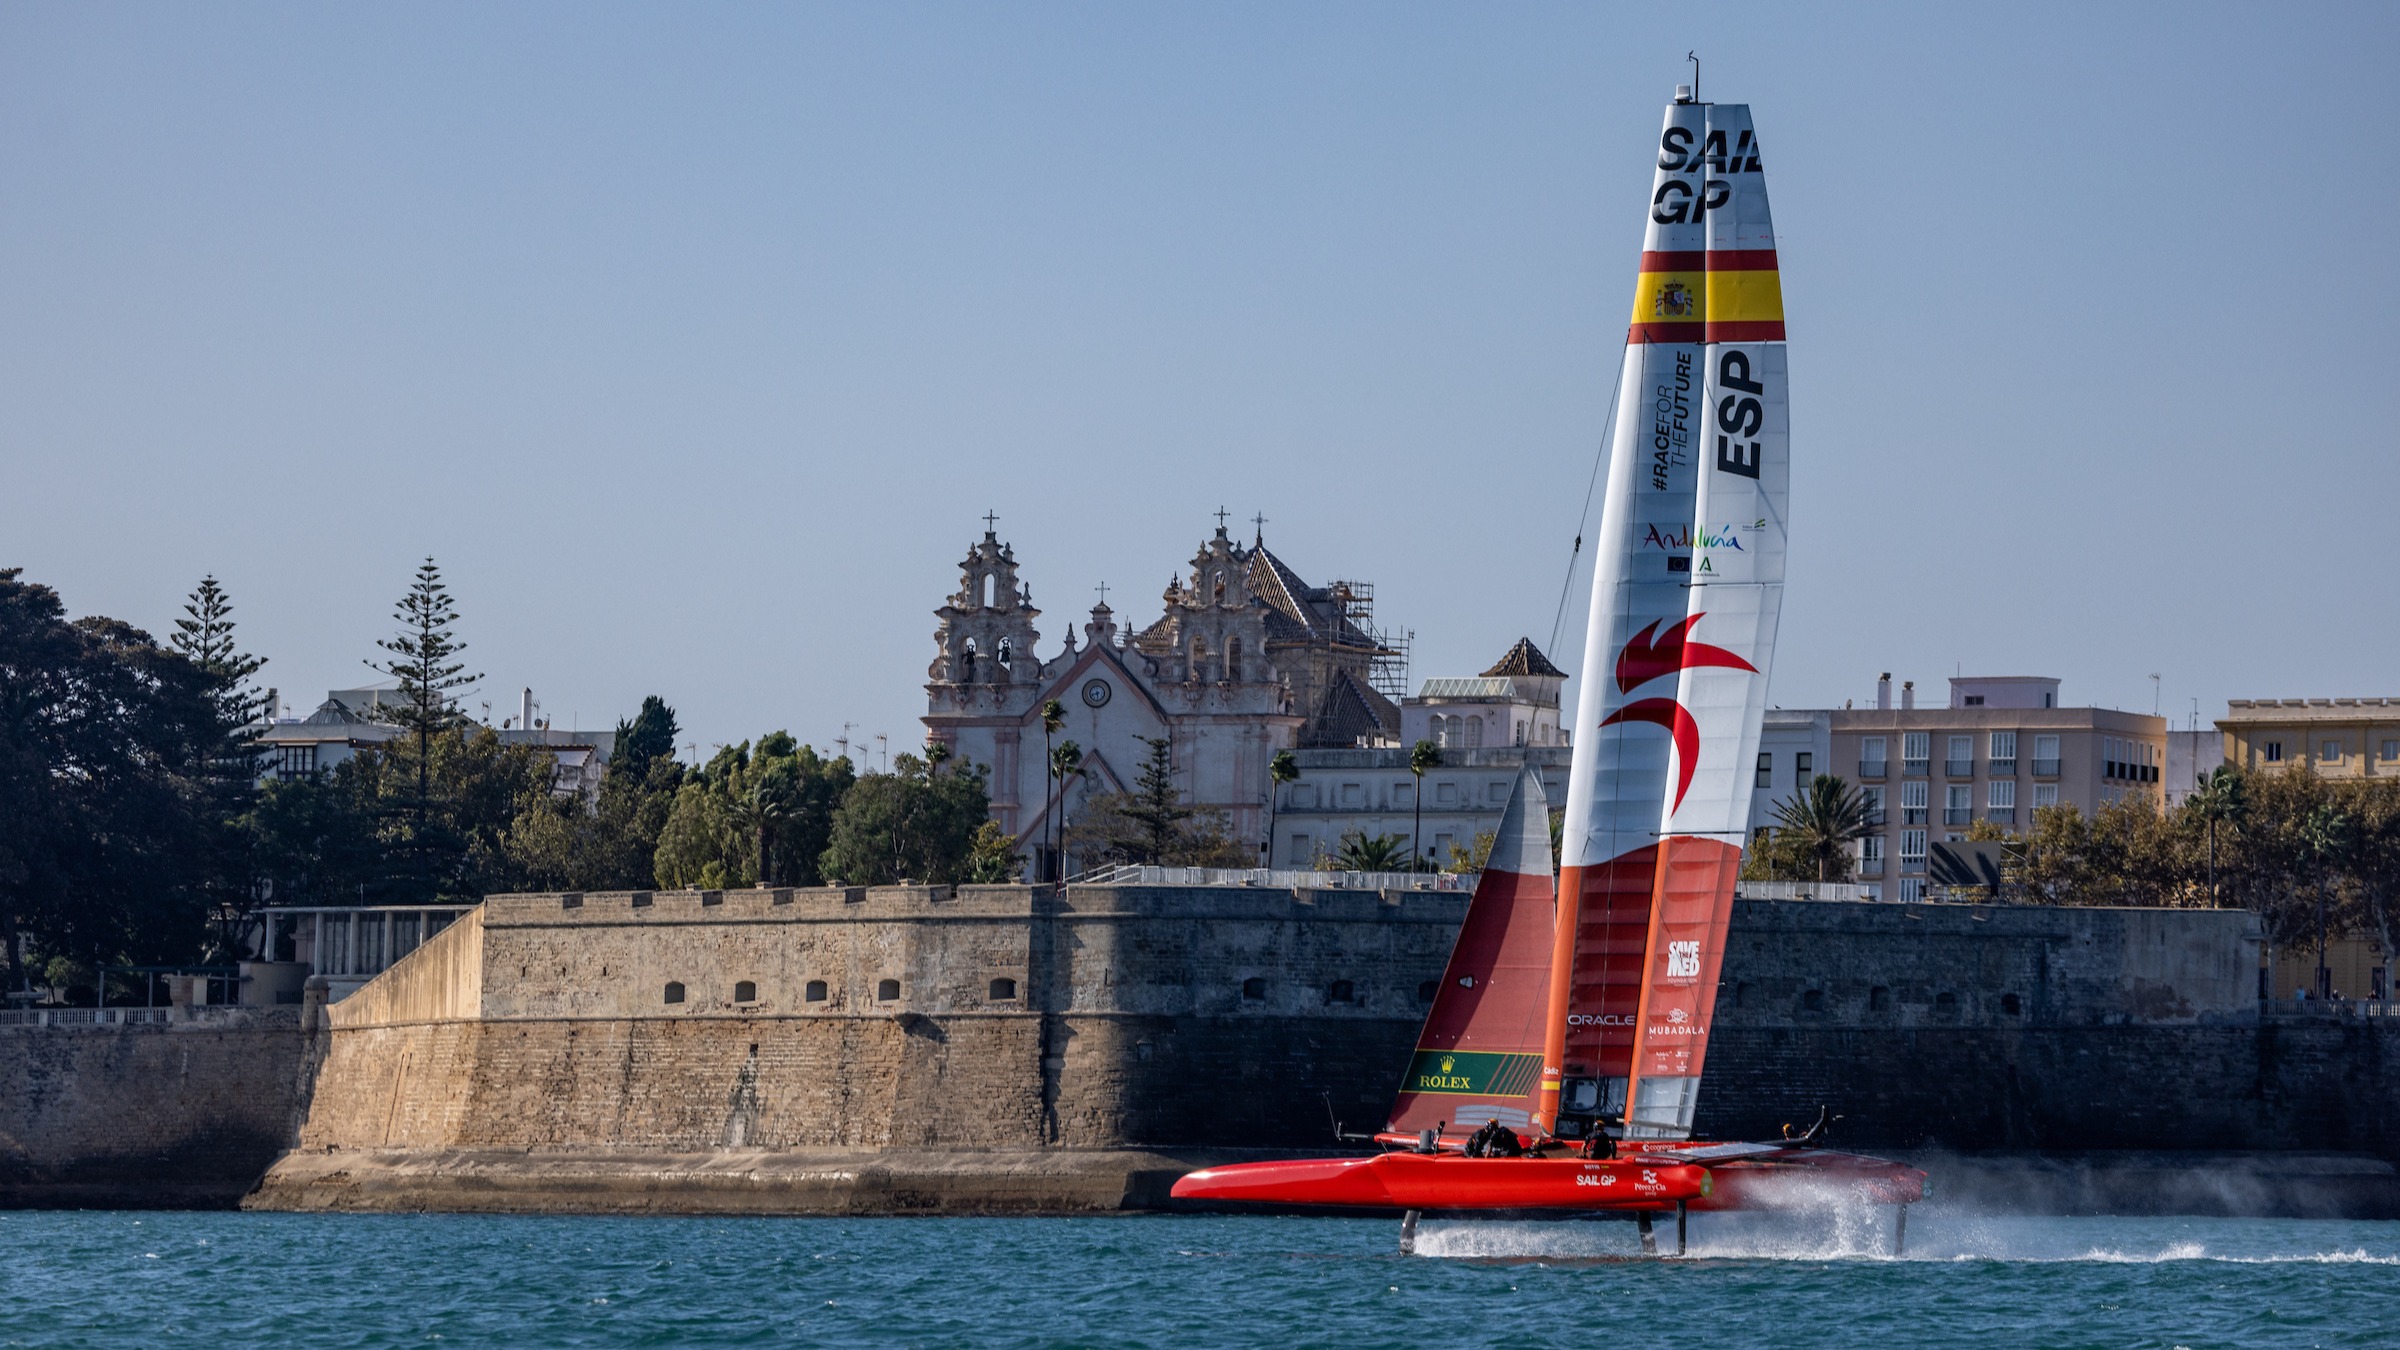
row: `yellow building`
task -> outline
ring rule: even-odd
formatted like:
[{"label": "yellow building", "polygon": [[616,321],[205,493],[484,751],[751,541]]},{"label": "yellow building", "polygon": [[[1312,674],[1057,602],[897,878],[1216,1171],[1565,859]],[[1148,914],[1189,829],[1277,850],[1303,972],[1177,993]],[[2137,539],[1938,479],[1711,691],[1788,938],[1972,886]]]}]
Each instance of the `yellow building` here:
[{"label": "yellow building", "polygon": [[[2391,997],[2389,957],[2373,939],[2357,936],[2335,936],[2328,939],[2325,954],[2326,973],[2330,994],[2349,1000],[2379,1000]],[[2261,949],[2260,997],[2291,1002],[2296,994],[2316,987],[2318,955],[2314,940]]]},{"label": "yellow building", "polygon": [[2216,723],[2223,733],[2226,762],[2254,771],[2275,771],[2308,763],[2319,776],[2331,780],[2400,774],[2400,698],[2317,698],[2274,700],[2229,700],[2227,715]]}]

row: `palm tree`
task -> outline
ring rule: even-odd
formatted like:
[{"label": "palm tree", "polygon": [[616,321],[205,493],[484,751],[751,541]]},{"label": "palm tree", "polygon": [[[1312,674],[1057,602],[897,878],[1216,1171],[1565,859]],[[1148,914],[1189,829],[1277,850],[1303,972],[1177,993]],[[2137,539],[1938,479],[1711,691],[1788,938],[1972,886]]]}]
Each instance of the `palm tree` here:
[{"label": "palm tree", "polygon": [[777,773],[770,770],[758,773],[747,790],[734,797],[730,804],[730,813],[735,824],[746,829],[755,849],[755,883],[762,887],[772,885],[772,838],[777,829],[790,819],[796,812],[797,785],[789,772]]},{"label": "palm tree", "polygon": [[1404,846],[1408,841],[1399,836],[1386,834],[1369,837],[1358,831],[1350,831],[1343,836],[1335,861],[1345,870],[1364,872],[1386,872],[1399,870]]},{"label": "palm tree", "polygon": [[1270,811],[1265,839],[1262,845],[1262,857],[1267,866],[1272,866],[1272,844],[1281,788],[1300,778],[1300,770],[1291,751],[1286,749],[1277,751],[1271,759],[1269,767],[1270,787]]},{"label": "palm tree", "polygon": [[1084,754],[1077,742],[1071,739],[1061,742],[1049,752],[1049,772],[1058,785],[1056,792],[1056,817],[1059,827],[1053,864],[1055,871],[1052,880],[1059,880],[1063,875],[1063,844],[1064,784],[1067,778],[1081,774]]},{"label": "palm tree", "polygon": [[2326,958],[2327,934],[2327,894],[2331,887],[2331,873],[2346,859],[2353,841],[2352,821],[2329,801],[2317,805],[2304,820],[2301,831],[2301,851],[2315,884],[2316,894],[2317,959],[2314,996],[2321,999],[2329,995],[2329,973]]},{"label": "palm tree", "polygon": [[2217,872],[2219,823],[2238,826],[2247,808],[2246,793],[2241,775],[2230,766],[2221,766],[2201,778],[2187,799],[2186,808],[2206,823],[2208,834],[2208,891],[2212,908],[2219,904]]},{"label": "palm tree", "polygon": [[1806,785],[1776,808],[1777,829],[1815,861],[1818,882],[1833,881],[1836,859],[1846,862],[1847,846],[1871,833],[1864,795],[1838,775],[1816,775]]},{"label": "palm tree", "polygon": [[927,764],[929,777],[938,777],[942,765],[954,755],[948,743],[937,738],[929,737],[924,746],[924,757]]},{"label": "palm tree", "polygon": [[1424,775],[1431,768],[1440,766],[1443,762],[1440,748],[1430,740],[1420,739],[1412,747],[1409,754],[1409,770],[1417,782],[1411,796],[1415,816],[1410,844],[1410,871],[1425,870],[1416,841],[1422,837],[1422,792]]},{"label": "palm tree", "polygon": [[[1053,758],[1052,739],[1055,733],[1064,727],[1066,716],[1063,704],[1058,699],[1049,699],[1041,705],[1040,711],[1045,737],[1045,760],[1046,772],[1055,776],[1055,769],[1051,767]],[[1050,852],[1050,866],[1056,866],[1056,854],[1054,850]],[[1051,880],[1058,879],[1052,875]]]}]

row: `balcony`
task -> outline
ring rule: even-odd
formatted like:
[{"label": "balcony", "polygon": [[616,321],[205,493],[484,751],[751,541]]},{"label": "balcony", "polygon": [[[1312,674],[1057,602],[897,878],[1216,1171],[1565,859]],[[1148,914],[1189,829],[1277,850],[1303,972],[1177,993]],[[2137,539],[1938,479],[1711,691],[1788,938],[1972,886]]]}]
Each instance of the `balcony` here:
[{"label": "balcony", "polygon": [[1945,808],[1943,815],[1944,825],[1949,826],[1960,826],[1972,823],[1973,813],[1971,809],[1963,808]]},{"label": "balcony", "polygon": [[1863,822],[1867,827],[1882,827],[1886,822],[1886,811],[1880,808],[1871,808],[1864,813]]},{"label": "balcony", "polygon": [[1903,825],[1920,826],[1926,824],[1928,812],[1927,808],[1919,807],[1903,807]]},{"label": "balcony", "polygon": [[1900,871],[1904,874],[1921,874],[1925,872],[1926,863],[1924,857],[1913,857],[1903,856],[1900,860]]},{"label": "balcony", "polygon": [[1863,877],[1881,877],[1884,872],[1884,859],[1879,856],[1868,858],[1863,858],[1859,861],[1858,872]]},{"label": "balcony", "polygon": [[1888,759],[1863,759],[1859,761],[1858,772],[1861,779],[1883,779],[1887,777],[1888,767]]},{"label": "balcony", "polygon": [[2016,811],[2015,807],[1991,807],[1986,810],[1986,819],[1996,824],[2011,825],[2015,823]]},{"label": "balcony", "polygon": [[1911,777],[1923,777],[1927,775],[1929,761],[1924,759],[1910,759],[1904,761],[1903,775]]},{"label": "balcony", "polygon": [[1967,778],[1973,776],[1973,759],[1946,759],[1945,764],[1946,776],[1954,778]]},{"label": "balcony", "polygon": [[2000,777],[2014,777],[2018,771],[2016,758],[2011,757],[1990,759],[1987,772],[1989,776]]},{"label": "balcony", "polygon": [[2055,778],[2060,776],[2061,759],[2055,758],[2036,758],[2032,760],[2032,775],[2038,778]]}]

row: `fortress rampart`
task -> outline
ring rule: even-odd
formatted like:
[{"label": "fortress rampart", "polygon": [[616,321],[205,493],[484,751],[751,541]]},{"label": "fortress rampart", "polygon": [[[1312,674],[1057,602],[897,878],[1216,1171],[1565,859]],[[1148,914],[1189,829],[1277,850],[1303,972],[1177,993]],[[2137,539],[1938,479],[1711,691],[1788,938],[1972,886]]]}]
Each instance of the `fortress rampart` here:
[{"label": "fortress rampart", "polygon": [[[1036,888],[1001,886],[497,896],[323,1015],[324,1031],[257,1031],[256,1065],[191,1055],[192,1088],[160,1092],[196,1032],[161,1028],[7,1030],[7,1039],[50,1037],[20,1062],[33,1115],[0,1125],[22,1175],[71,1176],[79,1129],[140,1133],[104,1145],[113,1157],[194,1158],[154,1140],[265,1139],[246,1122],[305,1111],[295,1142],[250,1202],[270,1207],[800,1211],[1102,1209],[1153,1203],[1180,1170],[1249,1150],[1325,1149],[1333,1117],[1354,1130],[1380,1126],[1466,903],[1460,894],[1211,887]],[[2322,1150],[2400,1159],[2400,1018],[2303,1016],[2259,1006],[2254,921],[2243,913],[1743,900],[1736,905],[1698,1125],[1711,1137],[1761,1137],[1831,1106],[1842,1146],[1895,1150]]]}]

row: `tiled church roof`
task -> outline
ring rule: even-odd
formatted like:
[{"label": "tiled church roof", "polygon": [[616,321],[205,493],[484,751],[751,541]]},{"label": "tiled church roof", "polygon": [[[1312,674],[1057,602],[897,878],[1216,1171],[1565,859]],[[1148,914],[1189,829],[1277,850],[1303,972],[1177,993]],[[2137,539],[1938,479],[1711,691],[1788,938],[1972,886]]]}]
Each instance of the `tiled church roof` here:
[{"label": "tiled church roof", "polygon": [[1558,669],[1531,642],[1529,638],[1521,638],[1495,665],[1480,674],[1484,677],[1530,677],[1551,676],[1564,678],[1566,673]]}]

